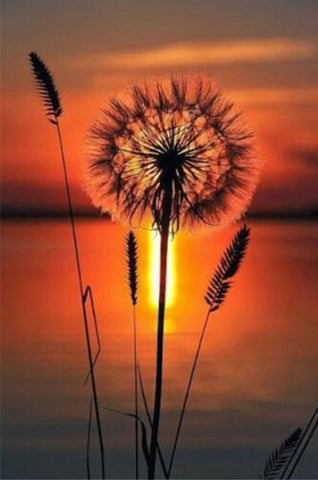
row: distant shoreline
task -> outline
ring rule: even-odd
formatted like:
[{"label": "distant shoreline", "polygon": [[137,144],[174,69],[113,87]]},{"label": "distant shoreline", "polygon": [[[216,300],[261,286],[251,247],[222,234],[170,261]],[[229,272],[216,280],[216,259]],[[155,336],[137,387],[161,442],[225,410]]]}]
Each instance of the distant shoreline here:
[{"label": "distant shoreline", "polygon": [[[309,210],[299,212],[291,211],[282,212],[284,211],[252,212],[247,214],[245,218],[248,220],[273,221],[314,221],[318,220],[318,209],[313,209]],[[68,219],[69,217],[68,213],[64,211],[46,211],[42,212],[36,211],[30,211],[26,212],[13,210],[11,211],[7,211],[1,212],[1,220],[59,220]],[[102,218],[106,220],[110,220],[110,216],[106,214],[101,215],[98,211],[92,212],[79,211],[75,213],[75,217],[79,219],[95,219]]]}]

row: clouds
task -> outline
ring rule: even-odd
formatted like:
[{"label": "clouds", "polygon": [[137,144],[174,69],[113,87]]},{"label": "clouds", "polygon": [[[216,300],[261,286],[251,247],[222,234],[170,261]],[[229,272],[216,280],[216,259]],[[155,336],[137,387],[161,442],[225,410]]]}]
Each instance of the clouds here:
[{"label": "clouds", "polygon": [[301,162],[306,165],[310,167],[314,167],[317,168],[318,166],[318,147],[316,148],[309,148],[303,147],[305,148],[296,148],[292,149],[289,153],[289,158],[296,161]]},{"label": "clouds", "polygon": [[222,64],[245,63],[254,63],[274,61],[306,59],[314,58],[318,51],[318,47],[314,42],[307,40],[299,40],[288,38],[239,40],[220,42],[191,42],[163,45],[149,49],[142,49],[130,52],[117,52],[113,54],[94,54],[76,61],[79,64],[88,66],[139,70],[160,68],[195,67]]}]

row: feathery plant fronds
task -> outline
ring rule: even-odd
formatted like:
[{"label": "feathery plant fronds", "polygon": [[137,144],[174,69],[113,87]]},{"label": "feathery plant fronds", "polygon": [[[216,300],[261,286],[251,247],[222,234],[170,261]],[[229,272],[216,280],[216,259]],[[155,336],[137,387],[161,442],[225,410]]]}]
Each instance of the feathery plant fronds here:
[{"label": "feathery plant fronds", "polygon": [[230,245],[226,249],[216,270],[209,284],[205,299],[209,306],[209,308],[202,328],[189,377],[177,427],[171,455],[168,470],[168,477],[170,478],[179,438],[192,384],[205,334],[209,320],[211,314],[217,310],[224,301],[227,293],[232,283],[227,281],[236,274],[239,268],[247,249],[250,231],[245,224],[235,235]]},{"label": "feathery plant fronds", "polygon": [[264,480],[274,480],[282,477],[280,475],[282,471],[297,448],[299,444],[301,438],[302,430],[298,427],[291,435],[287,437],[281,445],[272,452],[265,465],[263,476]]},{"label": "feathery plant fronds", "polygon": [[[290,479],[293,473],[300,461],[318,425],[318,406],[313,413],[304,430],[299,441],[297,446],[294,450],[289,459],[284,469],[281,474],[280,479],[284,479],[286,474],[286,479]],[[289,469],[289,473],[287,473]]]},{"label": "feathery plant fronds", "polygon": [[131,300],[133,305],[137,305],[137,288],[138,284],[137,273],[137,261],[138,257],[137,248],[137,243],[135,235],[131,230],[126,237],[126,251],[127,255],[128,277],[130,292]]},{"label": "feathery plant fronds", "polygon": [[[134,412],[135,420],[135,469],[136,479],[138,480],[139,476],[139,434],[138,421],[139,417],[138,394],[138,375],[137,371],[138,365],[138,356],[137,333],[136,307],[137,301],[137,289],[138,285],[137,266],[138,257],[137,246],[137,241],[134,234],[131,230],[126,237],[126,252],[128,272],[128,280],[130,292],[130,296],[133,308],[133,337],[134,359],[134,392],[135,414]],[[148,460],[147,465],[148,467]]]},{"label": "feathery plant fronds", "polygon": [[36,52],[31,52],[29,56],[38,92],[43,102],[48,116],[52,116],[56,118],[60,116],[62,112],[62,108],[60,103],[59,94],[55,84],[53,76],[48,68]]},{"label": "feathery plant fronds", "polygon": [[[100,351],[100,341],[98,331],[98,323],[96,317],[92,290],[89,285],[84,289],[77,236],[75,225],[75,218],[70,189],[63,141],[60,127],[58,119],[62,113],[62,109],[59,97],[58,89],[55,85],[53,77],[49,69],[36,52],[31,52],[28,57],[30,62],[38,92],[46,110],[47,116],[54,118],[49,118],[50,122],[56,126],[63,169],[64,179],[73,240],[77,272],[79,284],[81,302],[85,336],[89,367],[89,373],[91,380],[92,393],[98,436],[100,452],[102,478],[105,479],[104,445],[100,418],[98,398],[94,367]],[[93,354],[91,344],[86,303],[88,298],[90,299],[98,345],[98,350],[93,361]]]},{"label": "feathery plant fronds", "polygon": [[210,281],[205,298],[206,301],[210,307],[211,312],[216,311],[222,304],[228,291],[232,284],[229,279],[233,277],[237,271],[245,254],[249,239],[250,230],[245,224],[235,236],[230,246],[226,250],[213,276]]}]

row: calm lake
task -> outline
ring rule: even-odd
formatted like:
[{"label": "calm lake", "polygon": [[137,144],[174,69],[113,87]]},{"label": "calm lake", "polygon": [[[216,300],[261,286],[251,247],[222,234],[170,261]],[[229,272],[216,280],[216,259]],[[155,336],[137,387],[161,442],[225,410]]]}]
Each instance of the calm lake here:
[{"label": "calm lake", "polygon": [[[247,255],[224,304],[211,318],[205,339],[174,465],[173,478],[242,479],[257,478],[270,454],[297,426],[305,426],[318,402],[318,330],[317,307],[318,283],[318,223],[251,222],[251,241]],[[2,244],[2,478],[47,478],[65,479],[86,478],[85,456],[90,387],[84,384],[87,367],[83,325],[70,228],[68,221],[9,221],[3,223]],[[79,220],[77,224],[84,280],[93,287],[103,349],[96,370],[106,450],[107,478],[132,478],[134,470],[134,421],[102,408],[106,406],[128,412],[133,411],[132,312],[127,288],[124,246],[125,229],[102,220]],[[201,234],[180,233],[171,244],[169,263],[169,289],[166,328],[164,392],[160,439],[162,449],[168,459],[192,359],[207,309],[203,296],[209,280],[223,251],[238,229],[239,225],[219,231],[208,230]],[[156,301],[158,265],[158,239],[150,232],[140,230],[136,232],[139,245],[139,290],[137,310],[140,360],[148,399],[151,406],[155,355]],[[318,478],[317,433],[295,473],[294,478]],[[94,429],[92,444],[92,477],[100,478],[96,433]]]}]

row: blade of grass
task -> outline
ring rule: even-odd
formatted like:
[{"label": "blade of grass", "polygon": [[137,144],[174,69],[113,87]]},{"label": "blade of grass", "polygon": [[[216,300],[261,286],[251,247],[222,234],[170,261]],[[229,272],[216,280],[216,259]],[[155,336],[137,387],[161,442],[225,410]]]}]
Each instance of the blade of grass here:
[{"label": "blade of grass", "polygon": [[143,421],[139,416],[137,418],[134,413],[124,412],[117,409],[112,408],[108,407],[103,407],[107,410],[118,414],[124,416],[132,417],[133,418],[139,422],[141,428],[142,434],[142,448],[145,460],[148,469],[149,463],[149,452],[147,440],[147,430],[145,425]]},{"label": "blade of grass", "polygon": [[92,479],[91,478],[90,463],[90,450],[91,434],[92,414],[92,398],[90,398],[89,409],[89,415],[87,432],[87,436],[86,453],[86,460],[87,476],[88,480]]},{"label": "blade of grass", "polygon": [[[90,285],[87,285],[83,296],[83,300],[86,306],[87,299],[89,298],[90,300],[91,309],[93,317],[93,321],[95,332],[96,339],[97,343],[97,349],[93,362],[93,368],[94,368],[99,356],[101,352],[101,345],[99,329],[98,321],[96,313],[95,306],[92,289]],[[86,384],[90,376],[91,372],[89,371],[84,381],[84,384]]]}]

